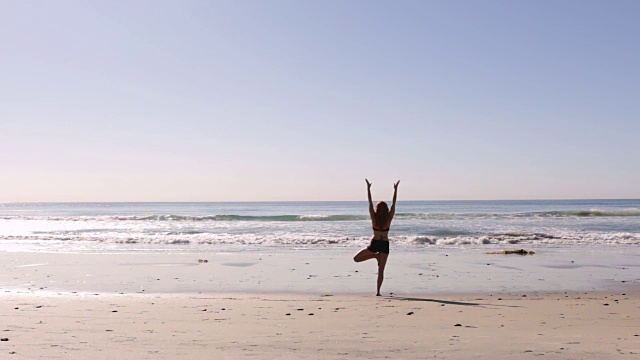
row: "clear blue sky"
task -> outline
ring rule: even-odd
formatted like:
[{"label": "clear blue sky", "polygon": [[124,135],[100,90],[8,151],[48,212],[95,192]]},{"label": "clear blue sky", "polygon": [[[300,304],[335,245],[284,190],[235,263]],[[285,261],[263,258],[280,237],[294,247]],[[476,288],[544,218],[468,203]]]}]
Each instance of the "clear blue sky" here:
[{"label": "clear blue sky", "polygon": [[640,198],[640,1],[629,1],[33,1],[0,1],[0,201],[162,201],[365,200],[365,176],[373,182],[374,198],[390,198],[393,180],[401,179],[400,199],[537,199],[560,198]]}]

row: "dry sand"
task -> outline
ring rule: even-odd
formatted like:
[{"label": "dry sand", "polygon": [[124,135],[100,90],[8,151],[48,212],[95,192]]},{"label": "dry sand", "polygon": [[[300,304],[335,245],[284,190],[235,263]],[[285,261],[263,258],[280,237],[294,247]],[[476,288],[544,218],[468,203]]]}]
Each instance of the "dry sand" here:
[{"label": "dry sand", "polygon": [[443,296],[388,297],[340,295],[329,296],[284,294],[132,295],[70,294],[41,296],[27,295],[5,295],[0,301],[2,339],[9,339],[0,343],[0,359],[211,359],[215,358],[232,359],[341,359],[346,358],[379,359],[389,358],[402,359],[445,358],[454,359],[609,359],[616,358],[635,359],[640,356],[640,301],[637,293],[571,293],[495,294]]}]

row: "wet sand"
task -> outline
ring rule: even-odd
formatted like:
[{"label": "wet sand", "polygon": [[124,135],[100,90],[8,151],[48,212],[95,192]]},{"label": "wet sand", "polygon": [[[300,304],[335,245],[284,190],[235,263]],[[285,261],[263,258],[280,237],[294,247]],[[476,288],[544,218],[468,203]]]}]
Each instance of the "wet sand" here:
[{"label": "wet sand", "polygon": [[[280,248],[266,248],[259,251],[191,252],[78,253],[0,252],[0,279],[3,289],[18,293],[27,293],[49,291],[114,293],[118,294],[167,293],[269,293],[276,292],[317,294],[375,294],[377,267],[375,260],[355,264],[352,259],[358,248],[288,250]],[[488,254],[486,249],[453,249],[395,250],[389,255],[382,292],[409,295],[533,291],[557,292],[570,290],[581,291],[623,290],[640,283],[640,248],[612,248],[579,250],[574,248],[536,249],[536,255]]]}]

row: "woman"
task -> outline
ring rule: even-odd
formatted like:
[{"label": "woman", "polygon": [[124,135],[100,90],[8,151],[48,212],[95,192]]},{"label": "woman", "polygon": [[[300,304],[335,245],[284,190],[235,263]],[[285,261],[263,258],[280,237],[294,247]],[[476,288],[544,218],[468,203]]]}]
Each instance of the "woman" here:
[{"label": "woman", "polygon": [[360,262],[374,258],[376,258],[378,263],[377,291],[376,296],[381,296],[380,290],[384,277],[384,271],[389,252],[389,245],[388,234],[391,222],[395,213],[395,207],[397,195],[397,190],[400,180],[394,184],[394,192],[392,205],[390,210],[386,203],[382,201],[377,203],[375,209],[373,205],[370,188],[372,184],[365,178],[367,186],[369,206],[369,212],[372,222],[374,235],[369,246],[357,253],[354,257],[354,262]]}]

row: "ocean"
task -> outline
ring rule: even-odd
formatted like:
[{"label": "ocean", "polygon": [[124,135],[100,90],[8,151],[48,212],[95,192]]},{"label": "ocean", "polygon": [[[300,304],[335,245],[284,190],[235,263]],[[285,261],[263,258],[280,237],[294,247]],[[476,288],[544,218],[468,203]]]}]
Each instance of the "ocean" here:
[{"label": "ocean", "polygon": [[[366,202],[240,202],[228,203],[206,202],[182,203],[0,203],[0,249],[7,251],[59,252],[155,252],[178,251],[249,251],[259,249],[325,249],[366,246],[372,235]],[[640,246],[640,200],[528,200],[524,201],[399,201],[391,228],[390,239],[392,248],[419,251],[436,248],[478,248],[495,249],[604,246],[622,248]]]}]

